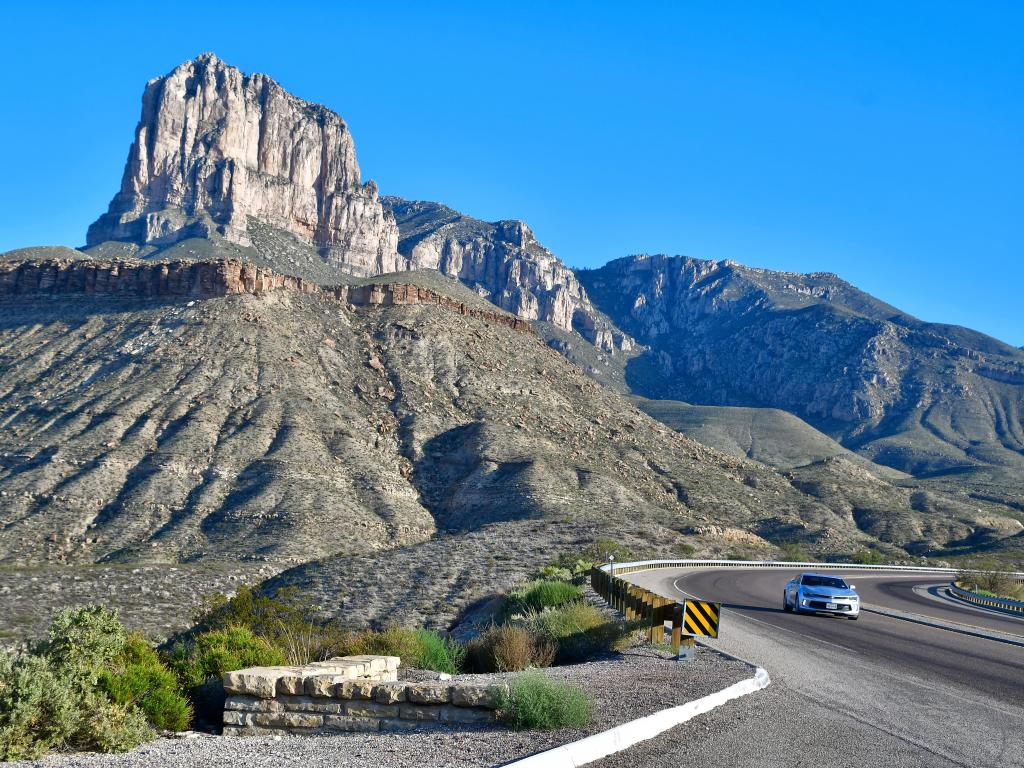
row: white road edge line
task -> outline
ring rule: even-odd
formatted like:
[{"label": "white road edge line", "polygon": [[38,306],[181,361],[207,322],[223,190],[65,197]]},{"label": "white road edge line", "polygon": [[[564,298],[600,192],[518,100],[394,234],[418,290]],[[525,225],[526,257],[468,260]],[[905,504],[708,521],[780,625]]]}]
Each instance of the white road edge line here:
[{"label": "white road edge line", "polygon": [[505,768],[576,768],[624,750],[640,742],[648,740],[699,715],[710,711],[734,699],[750,694],[767,687],[770,683],[770,677],[765,669],[757,667],[754,676],[705,697],[616,726],[606,731],[506,764]]}]

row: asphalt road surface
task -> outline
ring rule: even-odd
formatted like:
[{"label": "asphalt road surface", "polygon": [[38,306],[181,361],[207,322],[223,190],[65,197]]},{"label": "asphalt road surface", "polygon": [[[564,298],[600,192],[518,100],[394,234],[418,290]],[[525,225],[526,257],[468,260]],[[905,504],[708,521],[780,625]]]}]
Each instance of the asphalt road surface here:
[{"label": "asphalt road surface", "polygon": [[[776,569],[646,570],[626,578],[676,600],[690,595],[723,603],[720,638],[710,644],[766,667],[773,685],[594,765],[598,768],[706,765],[792,768],[845,766],[1010,768],[1024,765],[1024,648],[862,611],[859,620],[782,612],[782,588],[798,571]],[[857,586],[862,602],[1018,635],[1024,643],[1024,619],[987,613],[938,597],[935,577],[852,572],[841,575]]]}]

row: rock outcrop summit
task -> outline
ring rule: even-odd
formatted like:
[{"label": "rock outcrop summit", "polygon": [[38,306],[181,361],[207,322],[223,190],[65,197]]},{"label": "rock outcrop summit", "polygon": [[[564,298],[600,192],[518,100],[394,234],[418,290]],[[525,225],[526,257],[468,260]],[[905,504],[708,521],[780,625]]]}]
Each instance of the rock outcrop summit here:
[{"label": "rock outcrop summit", "polygon": [[120,189],[106,212],[88,230],[87,245],[91,248],[112,240],[135,245],[150,253],[191,238],[222,239],[254,249],[250,256],[267,268],[323,284],[337,284],[343,274],[365,277],[429,268],[463,281],[492,302],[526,320],[541,320],[567,332],[576,331],[607,352],[628,349],[632,342],[594,308],[572,270],[537,242],[524,221],[480,222],[438,204],[379,198],[375,182],[362,182],[352,136],[343,118],[325,107],[296,98],[265,74],[248,75],[207,53],[146,84],[141,114]]},{"label": "rock outcrop summit", "polygon": [[362,183],[351,132],[342,118],[327,108],[295,98],[265,74],[246,75],[209,53],[176,67],[170,74],[148,82],[143,96],[142,111],[119,191],[104,214],[88,229],[88,245],[110,240],[162,245],[193,237],[219,235],[231,241],[248,245],[250,217],[292,233],[320,250],[321,255],[347,273],[366,275],[403,270],[406,261],[397,253],[398,231],[393,216],[381,206],[374,182]]}]

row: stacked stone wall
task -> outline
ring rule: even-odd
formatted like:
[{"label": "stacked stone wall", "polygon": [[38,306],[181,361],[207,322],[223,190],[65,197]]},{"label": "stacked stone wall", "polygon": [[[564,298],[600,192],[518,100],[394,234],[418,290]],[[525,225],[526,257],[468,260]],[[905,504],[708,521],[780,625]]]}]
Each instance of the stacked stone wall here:
[{"label": "stacked stone wall", "polygon": [[443,681],[415,683],[397,680],[400,659],[386,656],[349,656],[297,667],[257,667],[226,673],[223,681],[227,696],[223,719],[225,735],[272,735],[391,730],[414,730],[426,725],[447,724],[452,725],[494,723],[500,690],[493,686]]}]

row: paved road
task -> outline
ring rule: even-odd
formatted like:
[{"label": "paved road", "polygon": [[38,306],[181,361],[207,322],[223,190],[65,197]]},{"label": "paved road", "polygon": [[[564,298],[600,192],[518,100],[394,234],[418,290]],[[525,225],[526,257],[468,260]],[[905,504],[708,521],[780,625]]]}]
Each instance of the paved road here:
[{"label": "paved road", "polygon": [[[774,767],[817,766],[868,766],[938,768],[949,766],[1007,768],[1024,765],[1024,648],[867,613],[855,622],[841,618],[783,613],[780,607],[783,587],[793,573],[784,570],[700,569],[685,571],[660,570],[630,574],[629,579],[668,596],[692,595],[725,603],[719,647],[762,665],[772,674],[772,686],[596,765],[602,767],[707,765]],[[847,575],[867,602],[922,613],[925,606],[942,618],[979,625],[993,620],[1001,631],[1024,635],[1024,623],[1012,617],[991,617],[933,600],[926,589],[935,579],[852,572]]]}]

